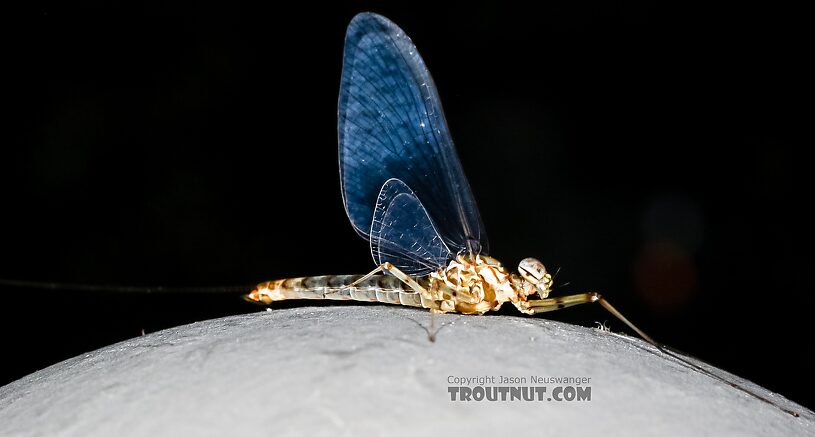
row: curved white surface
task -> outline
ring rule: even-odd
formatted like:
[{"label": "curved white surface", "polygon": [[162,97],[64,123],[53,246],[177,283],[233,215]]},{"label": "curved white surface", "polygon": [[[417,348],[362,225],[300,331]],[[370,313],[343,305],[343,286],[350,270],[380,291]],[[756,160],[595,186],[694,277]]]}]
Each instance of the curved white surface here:
[{"label": "curved white surface", "polygon": [[[436,319],[447,324],[432,344],[422,327],[430,323],[428,312],[406,308],[374,305],[294,308],[212,320],[174,328],[125,341],[54,365],[0,388],[0,435],[154,436],[167,435],[417,435],[523,433],[555,435],[815,435],[813,412],[739,378],[732,379],[802,414],[798,419],[684,366],[637,339],[538,318],[502,316],[443,316]],[[544,401],[450,401],[450,377],[494,376],[497,380],[487,386],[547,386]],[[558,383],[534,384],[532,376],[546,377],[590,377],[591,400],[548,401]],[[526,384],[499,384],[499,376],[526,377]]]}]

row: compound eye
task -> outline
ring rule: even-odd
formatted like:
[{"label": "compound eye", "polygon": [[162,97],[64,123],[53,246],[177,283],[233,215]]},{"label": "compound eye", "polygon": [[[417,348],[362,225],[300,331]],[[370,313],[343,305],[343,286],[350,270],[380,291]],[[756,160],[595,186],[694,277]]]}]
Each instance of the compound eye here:
[{"label": "compound eye", "polygon": [[546,270],[542,262],[533,258],[527,258],[522,260],[519,264],[518,270],[521,276],[527,281],[533,284],[537,284],[546,278]]}]

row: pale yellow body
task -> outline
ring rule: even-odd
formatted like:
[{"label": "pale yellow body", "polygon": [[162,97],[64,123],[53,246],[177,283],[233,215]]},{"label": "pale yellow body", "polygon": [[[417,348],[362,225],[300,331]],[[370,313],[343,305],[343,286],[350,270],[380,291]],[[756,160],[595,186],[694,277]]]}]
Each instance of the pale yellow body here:
[{"label": "pale yellow body", "polygon": [[[480,255],[471,260],[459,255],[446,266],[426,276],[413,279],[387,263],[368,275],[342,275],[309,277],[277,280],[262,283],[245,298],[251,301],[264,304],[291,299],[324,299],[370,301],[421,307],[440,312],[456,312],[464,314],[482,314],[488,311],[499,309],[503,303],[510,302],[523,312],[530,314],[534,313],[527,301],[528,296],[535,294],[541,299],[548,296],[551,279],[546,273],[545,286],[533,284],[518,275],[508,272],[496,259]],[[387,269],[392,275],[376,275],[372,273]]]}]

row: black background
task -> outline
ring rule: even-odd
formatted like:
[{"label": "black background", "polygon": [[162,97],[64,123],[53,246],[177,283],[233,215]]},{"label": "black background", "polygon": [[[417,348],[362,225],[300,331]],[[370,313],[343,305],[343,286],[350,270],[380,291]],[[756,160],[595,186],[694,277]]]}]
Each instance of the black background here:
[{"label": "black background", "polygon": [[[812,407],[809,320],[813,260],[810,173],[811,73],[803,69],[811,57],[803,11],[743,5],[728,7],[558,2],[524,6],[495,2],[413,2],[215,4],[159,2],[137,6],[44,5],[9,14],[4,57],[6,114],[0,173],[2,278],[68,283],[181,286],[235,285],[303,275],[365,272],[373,268],[366,243],[353,232],[341,204],[336,157],[336,106],[345,26],[357,11],[372,10],[388,16],[412,36],[436,80],[454,138],[490,235],[491,253],[513,268],[524,256],[537,256],[558,273],[558,293],[598,290],[653,337]],[[4,353],[1,384],[69,357],[147,332],[203,319],[258,310],[229,293],[137,293],[0,288],[0,332]],[[564,310],[551,317],[588,326],[607,319],[614,330],[625,330],[599,307]]]}]

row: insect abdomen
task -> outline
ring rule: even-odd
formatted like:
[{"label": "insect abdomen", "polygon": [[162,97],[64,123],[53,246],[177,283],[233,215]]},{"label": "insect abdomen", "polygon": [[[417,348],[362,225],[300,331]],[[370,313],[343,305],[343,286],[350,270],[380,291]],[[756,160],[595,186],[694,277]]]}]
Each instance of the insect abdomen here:
[{"label": "insect abdomen", "polygon": [[244,298],[254,303],[267,304],[277,301],[296,299],[311,299],[352,300],[370,302],[378,302],[418,307],[423,307],[420,295],[408,287],[396,277],[388,275],[375,275],[359,283],[352,287],[351,284],[360,279],[363,275],[327,275],[284,279],[264,282]]}]

